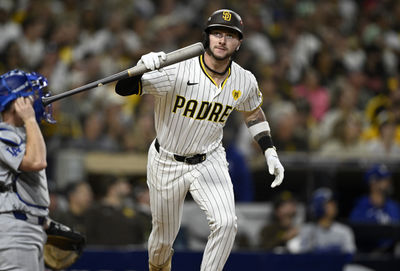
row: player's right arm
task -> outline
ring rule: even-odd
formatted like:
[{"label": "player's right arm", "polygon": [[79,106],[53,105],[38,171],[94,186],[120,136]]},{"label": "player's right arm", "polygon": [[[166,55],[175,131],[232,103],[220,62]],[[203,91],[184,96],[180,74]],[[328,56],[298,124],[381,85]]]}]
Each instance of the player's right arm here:
[{"label": "player's right arm", "polygon": [[32,101],[28,98],[21,97],[15,100],[14,105],[16,113],[20,118],[23,122],[25,126],[26,132],[26,147],[24,156],[20,165],[19,169],[23,171],[38,171],[46,168],[47,164],[46,159],[46,146],[39,126],[36,120],[35,116],[35,112],[32,106]]}]

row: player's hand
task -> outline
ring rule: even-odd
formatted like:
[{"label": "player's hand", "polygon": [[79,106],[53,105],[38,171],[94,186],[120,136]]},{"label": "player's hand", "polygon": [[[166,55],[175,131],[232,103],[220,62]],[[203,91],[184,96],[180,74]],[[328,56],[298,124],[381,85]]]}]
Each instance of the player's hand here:
[{"label": "player's hand", "polygon": [[284,176],[284,169],[282,165],[279,160],[276,150],[273,148],[269,148],[265,151],[265,155],[268,167],[268,170],[271,175],[275,175],[275,180],[272,182],[271,187],[273,188],[280,185],[282,183]]},{"label": "player's hand", "polygon": [[146,67],[146,68],[150,70],[154,70],[160,68],[161,63],[166,60],[166,55],[165,53],[161,51],[162,52],[153,52],[146,54],[142,56],[138,63],[143,63]]},{"label": "player's hand", "polygon": [[19,117],[25,122],[29,120],[30,119],[32,119],[36,121],[35,116],[35,112],[32,105],[32,99],[28,97],[20,97],[16,99],[14,103],[15,110]]}]

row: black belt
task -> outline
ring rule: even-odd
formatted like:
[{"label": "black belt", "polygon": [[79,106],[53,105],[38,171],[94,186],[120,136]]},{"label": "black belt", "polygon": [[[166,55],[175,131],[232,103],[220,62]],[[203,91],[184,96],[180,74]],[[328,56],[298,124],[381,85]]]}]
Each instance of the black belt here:
[{"label": "black belt", "polygon": [[18,211],[14,211],[12,212],[15,218],[21,220],[29,222],[33,224],[42,225],[45,223],[46,219],[46,217],[42,216],[34,216],[24,213],[26,212]]},{"label": "black belt", "polygon": [[[206,160],[206,154],[197,154],[193,156],[188,157],[186,156],[182,156],[175,154],[174,153],[174,158],[176,161],[183,162],[187,163],[192,165],[200,163]],[[157,139],[156,138],[155,144],[154,144],[157,151],[159,153],[160,145]]]}]

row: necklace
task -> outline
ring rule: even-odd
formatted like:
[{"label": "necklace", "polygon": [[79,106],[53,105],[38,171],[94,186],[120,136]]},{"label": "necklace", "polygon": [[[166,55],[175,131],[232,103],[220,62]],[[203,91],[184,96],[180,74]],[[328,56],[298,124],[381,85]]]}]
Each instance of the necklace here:
[{"label": "necklace", "polygon": [[223,76],[221,75],[225,75],[225,74],[229,68],[231,63],[229,63],[229,66],[228,64],[226,68],[223,72],[219,72],[212,69],[206,64],[205,59],[203,62],[206,68],[212,72],[214,73]]}]

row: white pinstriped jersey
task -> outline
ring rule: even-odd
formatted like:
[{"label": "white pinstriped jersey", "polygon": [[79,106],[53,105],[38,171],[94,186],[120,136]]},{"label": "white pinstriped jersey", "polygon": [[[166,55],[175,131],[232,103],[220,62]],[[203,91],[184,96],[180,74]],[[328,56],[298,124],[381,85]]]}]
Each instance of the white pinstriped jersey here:
[{"label": "white pinstriped jersey", "polygon": [[234,109],[241,111],[252,111],[261,105],[262,96],[255,78],[251,72],[244,69],[236,63],[232,62],[226,79],[218,86],[206,71],[203,62],[203,55],[154,71],[144,74],[141,80],[141,94],[151,94],[155,96],[155,127],[160,144],[168,151],[181,155],[187,155],[210,152],[221,144],[223,133],[223,128],[228,117]]}]

